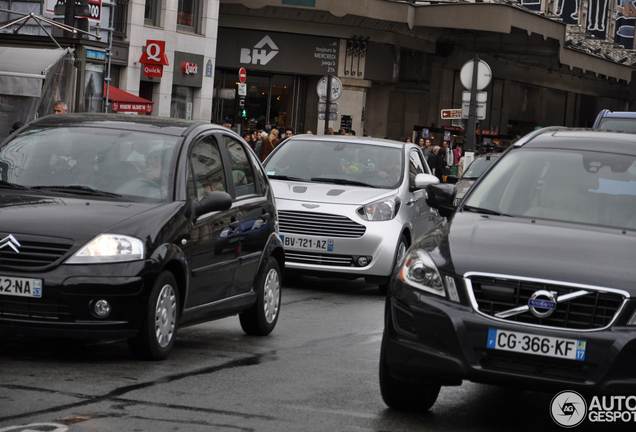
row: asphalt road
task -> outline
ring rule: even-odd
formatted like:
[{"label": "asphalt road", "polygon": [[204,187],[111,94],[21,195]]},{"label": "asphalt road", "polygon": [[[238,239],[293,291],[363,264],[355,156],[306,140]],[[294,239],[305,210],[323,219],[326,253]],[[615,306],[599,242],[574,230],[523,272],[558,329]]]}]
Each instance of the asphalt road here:
[{"label": "asphalt road", "polygon": [[[0,431],[48,431],[52,432],[121,431],[408,431],[510,431],[563,430],[550,419],[549,405],[553,395],[465,383],[461,386],[443,388],[438,400],[429,413],[411,414],[392,411],[382,402],[377,376],[384,301],[374,285],[328,279],[305,278],[284,290],[280,319],[274,332],[268,338],[243,335],[237,316],[180,330],[172,356],[164,362],[144,362],[133,360],[125,342],[82,344],[66,341],[8,337],[0,341]],[[589,425],[572,430],[618,430],[617,425]]]}]

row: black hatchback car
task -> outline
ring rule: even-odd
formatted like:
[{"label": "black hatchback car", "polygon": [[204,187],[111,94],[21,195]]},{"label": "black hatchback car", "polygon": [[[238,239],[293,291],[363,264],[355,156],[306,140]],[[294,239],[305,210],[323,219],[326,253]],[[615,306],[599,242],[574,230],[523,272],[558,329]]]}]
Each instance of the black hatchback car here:
[{"label": "black hatchback car", "polygon": [[380,357],[380,383],[382,395],[389,407],[408,410],[426,410],[434,404],[441,386],[459,385],[463,380],[547,391],[567,389],[588,393],[631,393],[636,385],[636,291],[634,272],[636,254],[636,134],[555,128],[539,130],[525,137],[508,149],[475,184],[459,207],[454,207],[455,185],[428,185],[428,203],[449,219],[445,225],[430,232],[413,244],[395,271],[386,301],[385,324]]},{"label": "black hatchback car", "polygon": [[132,353],[141,358],[165,359],[173,348],[177,328],[238,314],[244,332],[264,336],[273,330],[279,318],[284,251],[277,230],[277,216],[272,189],[254,153],[235,132],[220,126],[175,119],[109,114],[68,114],[43,117],[23,127],[0,145],[0,333],[95,339],[128,339]]}]

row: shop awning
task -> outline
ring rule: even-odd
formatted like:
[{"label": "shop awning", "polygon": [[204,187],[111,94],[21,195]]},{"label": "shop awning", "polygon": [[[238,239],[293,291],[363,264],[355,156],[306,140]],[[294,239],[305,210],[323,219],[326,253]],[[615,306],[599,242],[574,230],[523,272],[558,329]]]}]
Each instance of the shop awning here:
[{"label": "shop awning", "polygon": [[41,97],[43,80],[45,79],[48,72],[55,64],[67,54],[72,53],[72,49],[63,49],[59,48],[55,49],[35,48],[11,47],[0,47],[0,94],[7,95],[33,97]]},{"label": "shop awning", "polygon": [[108,98],[112,105],[111,106],[113,112],[127,112],[148,113],[152,113],[154,102],[132,94],[118,88],[104,83],[104,95],[105,95],[108,87]]}]

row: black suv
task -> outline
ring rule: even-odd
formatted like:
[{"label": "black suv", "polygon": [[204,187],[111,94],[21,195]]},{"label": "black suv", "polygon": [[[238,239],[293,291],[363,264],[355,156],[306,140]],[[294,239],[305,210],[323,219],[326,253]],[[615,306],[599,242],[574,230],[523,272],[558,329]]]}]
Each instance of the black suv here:
[{"label": "black suv", "polygon": [[235,132],[217,125],[152,117],[108,114],[65,114],[44,117],[23,127],[0,145],[0,333],[103,339],[128,339],[132,352],[140,358],[165,359],[173,347],[177,328],[238,314],[245,333],[267,335],[273,330],[279,317],[284,251],[277,230],[277,215],[271,187],[254,153]]},{"label": "black suv", "polygon": [[449,219],[445,225],[429,232],[412,245],[394,273],[386,301],[385,324],[380,357],[380,385],[383,398],[390,407],[409,410],[426,410],[434,404],[441,386],[459,385],[462,380],[552,391],[561,389],[603,393],[633,391],[636,381],[636,306],[634,278],[636,247],[636,134],[545,128],[524,137],[499,157],[468,193],[458,208],[454,206],[455,186],[447,184],[428,185],[428,203]]}]

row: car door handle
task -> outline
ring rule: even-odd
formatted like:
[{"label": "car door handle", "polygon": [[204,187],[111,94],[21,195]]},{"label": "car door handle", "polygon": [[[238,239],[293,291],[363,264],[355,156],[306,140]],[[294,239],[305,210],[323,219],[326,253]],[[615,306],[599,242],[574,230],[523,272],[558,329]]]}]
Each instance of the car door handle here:
[{"label": "car door handle", "polygon": [[419,200],[415,199],[413,199],[407,202],[406,203],[407,206],[409,206],[414,204]]},{"label": "car door handle", "polygon": [[264,213],[261,215],[261,219],[265,221],[265,220],[269,219],[270,215],[269,213]]},{"label": "car door handle", "polygon": [[229,227],[234,228],[238,227],[240,223],[241,222],[237,220],[235,221],[230,222]]}]

